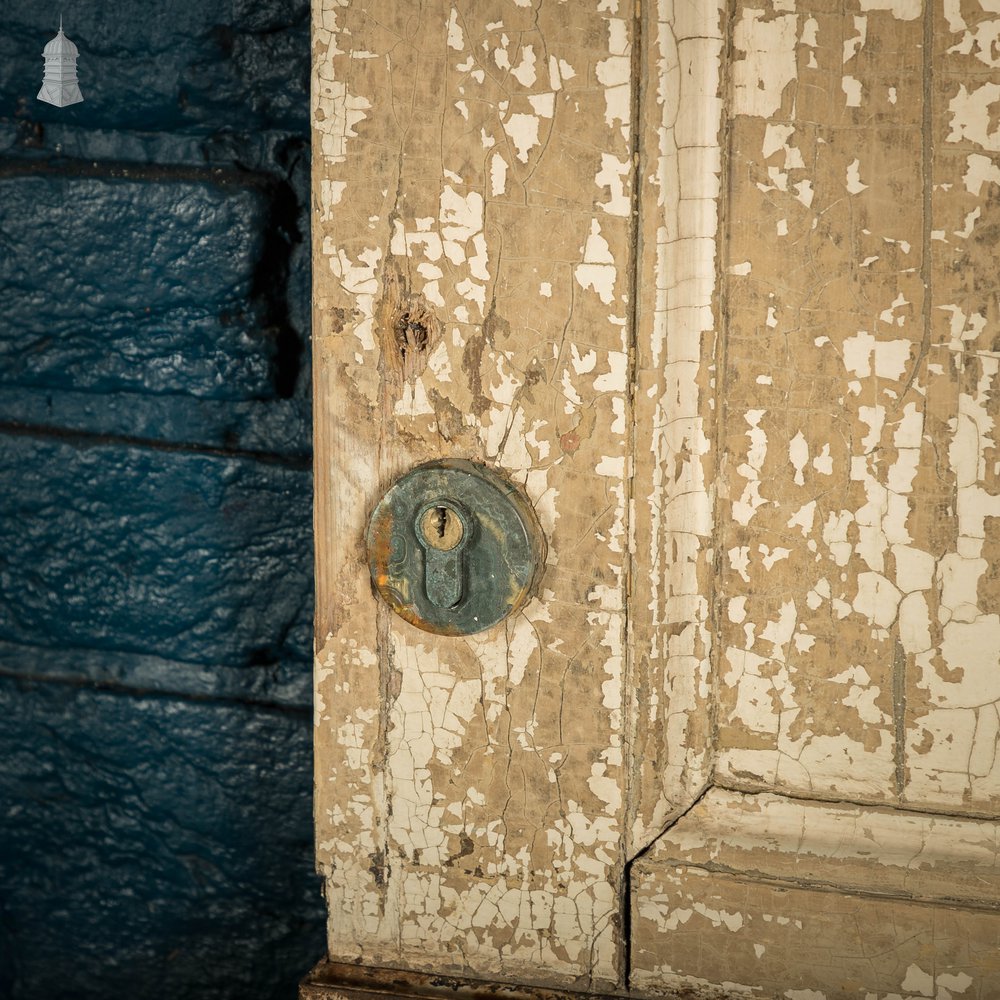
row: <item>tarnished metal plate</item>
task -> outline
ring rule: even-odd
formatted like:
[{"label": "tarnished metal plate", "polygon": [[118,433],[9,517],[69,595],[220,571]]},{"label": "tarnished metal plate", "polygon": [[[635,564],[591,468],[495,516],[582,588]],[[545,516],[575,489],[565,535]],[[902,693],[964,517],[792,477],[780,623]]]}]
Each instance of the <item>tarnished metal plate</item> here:
[{"label": "tarnished metal plate", "polygon": [[399,479],[378,502],[370,518],[366,538],[370,573],[377,591],[393,611],[418,628],[442,635],[470,634],[490,628],[524,605],[532,592],[545,561],[545,542],[531,505],[516,485],[484,466],[465,460],[441,460],[418,466]]}]

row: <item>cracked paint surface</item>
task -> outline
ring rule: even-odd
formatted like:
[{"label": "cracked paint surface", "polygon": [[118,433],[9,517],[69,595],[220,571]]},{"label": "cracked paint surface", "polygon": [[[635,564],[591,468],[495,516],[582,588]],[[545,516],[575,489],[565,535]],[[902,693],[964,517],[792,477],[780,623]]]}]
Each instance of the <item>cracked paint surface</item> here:
[{"label": "cracked paint surface", "polygon": [[713,452],[718,244],[721,157],[723,10],[719,3],[686,4],[660,0],[646,10],[643,78],[656,83],[647,88],[643,131],[639,235],[637,353],[635,378],[634,571],[631,586],[630,642],[635,662],[631,709],[636,750],[630,809],[630,856],[643,849],[678,812],[686,808],[709,779],[713,763],[710,738],[711,608],[715,576],[713,537]]},{"label": "cracked paint surface", "polygon": [[993,821],[931,815],[883,808],[796,800],[769,793],[750,794],[714,789],[669,830],[633,868],[633,988],[654,994],[682,987],[703,1000],[741,996],[814,1000],[912,1000],[916,997],[988,1000],[1000,991],[1000,875],[998,827]]},{"label": "cracked paint surface", "polygon": [[997,516],[996,387],[993,202],[997,202],[995,45],[999,13],[986,4],[748,2],[735,5],[729,73],[726,241],[722,259],[726,328],[720,355],[718,493],[714,533],[719,562],[714,643],[715,782],[721,783],[663,835],[632,869],[632,989],[653,994],[680,987],[699,997],[760,996],[812,1000],[992,997],[1000,991],[997,719],[1000,637],[992,519]]},{"label": "cracked paint surface", "polygon": [[[605,986],[619,982],[628,771],[633,766],[627,716],[626,601],[631,525],[633,150],[633,10],[610,0],[578,5],[567,31],[565,10],[529,3],[323,3],[314,6],[315,209],[317,530],[317,836],[330,913],[329,948],[335,958],[434,970],[473,968],[496,977]],[[476,459],[502,469],[525,488],[547,535],[549,558],[537,597],[494,630],[457,640],[430,637],[394,617],[372,597],[364,569],[363,532],[368,512],[390,481],[416,463],[443,455]]]},{"label": "cracked paint surface", "polygon": [[[691,997],[778,996],[801,1000],[991,997],[1000,991],[996,813],[1000,800],[1000,616],[994,519],[1000,516],[994,244],[1000,185],[1000,11],[992,0],[843,0],[739,0],[734,4],[656,0],[637,11],[623,1],[386,4],[323,0],[314,6],[317,653],[317,841],[330,912],[329,951],[339,960],[591,989],[655,993],[683,985]],[[524,486],[548,538],[548,561],[536,599],[497,629],[459,640],[433,638],[402,623],[371,597],[362,538],[369,509],[395,477],[425,459],[455,456],[488,462]],[[633,941],[622,941],[629,895]]]},{"label": "cracked paint surface", "polygon": [[748,3],[738,5],[734,41],[728,290],[729,326],[725,355],[720,545],[724,555],[717,690],[719,775],[731,785],[785,789],[800,794],[991,814],[999,803],[1000,610],[989,526],[1000,512],[994,438],[997,370],[992,285],[995,233],[989,221],[999,182],[990,116],[995,15],[991,4],[947,3],[925,13],[919,2],[849,3],[836,10],[812,3]]},{"label": "cracked paint surface", "polygon": [[990,119],[998,62],[990,39],[1000,28],[995,4],[945,4],[934,14],[933,173],[934,192],[930,202],[931,324],[927,339],[925,431],[920,450],[920,465],[928,469],[926,497],[914,544],[932,558],[923,557],[931,586],[910,587],[900,610],[900,639],[907,657],[906,747],[906,798],[959,810],[997,813],[1000,806],[1000,664],[1000,604],[998,594],[996,518],[1000,517],[1000,469],[996,425],[1000,404],[1000,355],[997,350],[995,296],[990,290],[995,270],[997,199],[1000,192],[995,125]]}]

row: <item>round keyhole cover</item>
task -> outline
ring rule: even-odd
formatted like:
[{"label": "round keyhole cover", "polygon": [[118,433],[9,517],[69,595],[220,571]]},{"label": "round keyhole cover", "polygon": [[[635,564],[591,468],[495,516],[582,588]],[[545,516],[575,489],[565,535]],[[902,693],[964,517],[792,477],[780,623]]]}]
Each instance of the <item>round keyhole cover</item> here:
[{"label": "round keyhole cover", "polygon": [[[546,544],[532,506],[518,486],[484,465],[462,459],[446,459],[419,465],[399,478],[378,502],[371,514],[366,534],[369,569],[376,591],[391,609],[417,628],[440,635],[466,635],[486,630],[524,606],[536,588],[545,562]],[[428,598],[426,584],[429,559],[434,573],[460,573],[461,598],[453,608],[438,607]]]}]

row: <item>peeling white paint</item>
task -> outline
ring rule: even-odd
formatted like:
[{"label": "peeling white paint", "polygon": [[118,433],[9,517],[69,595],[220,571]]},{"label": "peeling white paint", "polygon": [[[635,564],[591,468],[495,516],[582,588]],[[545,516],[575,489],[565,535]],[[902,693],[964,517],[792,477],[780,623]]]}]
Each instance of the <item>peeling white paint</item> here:
[{"label": "peeling white paint", "polygon": [[795,54],[797,18],[794,14],[785,14],[765,19],[765,11],[749,8],[743,10],[734,31],[734,44],[739,53],[733,66],[734,84],[733,109],[735,113],[767,118],[780,108],[784,88],[796,77]]}]

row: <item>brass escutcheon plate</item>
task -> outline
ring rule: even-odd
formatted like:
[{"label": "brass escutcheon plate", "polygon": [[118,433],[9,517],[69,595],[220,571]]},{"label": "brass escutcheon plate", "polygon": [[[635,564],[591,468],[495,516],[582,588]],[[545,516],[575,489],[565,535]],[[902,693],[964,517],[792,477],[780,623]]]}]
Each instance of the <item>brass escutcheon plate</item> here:
[{"label": "brass escutcheon plate", "polygon": [[519,487],[485,465],[462,459],[445,459],[420,465],[403,475],[375,505],[365,534],[369,569],[376,592],[394,612],[414,626],[439,635],[467,635],[488,629],[523,607],[536,588],[545,563],[546,543],[532,506]]}]

